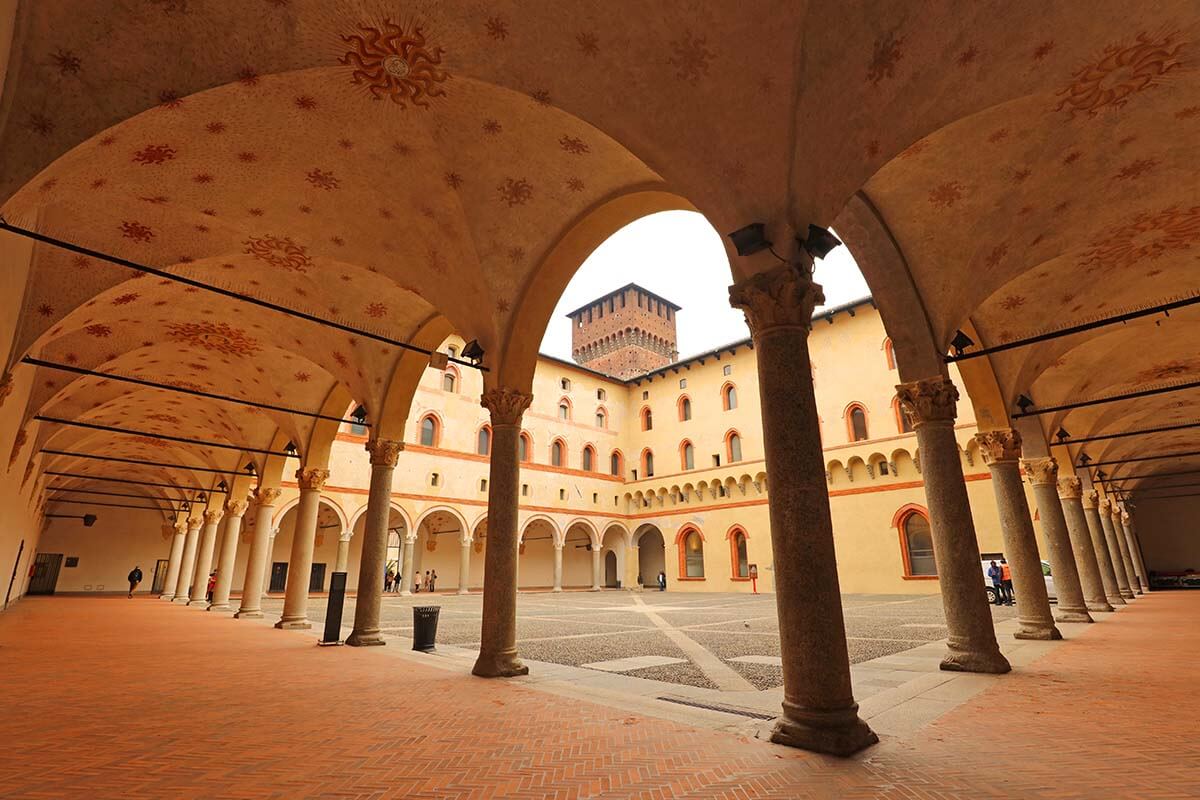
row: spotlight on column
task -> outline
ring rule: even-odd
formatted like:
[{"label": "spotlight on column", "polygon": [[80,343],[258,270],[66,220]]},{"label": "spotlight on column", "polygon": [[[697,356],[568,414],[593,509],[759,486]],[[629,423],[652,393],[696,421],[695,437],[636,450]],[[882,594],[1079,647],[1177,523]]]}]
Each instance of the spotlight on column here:
[{"label": "spotlight on column", "polygon": [[1082,467],[1086,467],[1087,464],[1091,462],[1092,459],[1086,453],[1082,453],[1079,457],[1079,465]]},{"label": "spotlight on column", "polygon": [[1096,477],[1100,482],[1104,482],[1107,478],[1107,474],[1102,470],[1097,470]]},{"label": "spotlight on column", "polygon": [[297,446],[293,441],[289,441],[284,448],[284,452],[290,456],[297,456]]},{"label": "spotlight on column", "polygon": [[218,483],[218,490],[223,493],[228,491],[228,484],[223,480]]},{"label": "spotlight on column", "polygon": [[1034,401],[1025,394],[1020,394],[1016,401],[1016,403],[1022,413],[1028,413],[1029,409],[1035,405]]},{"label": "spotlight on column", "polygon": [[367,424],[367,411],[364,406],[360,404],[351,413],[351,417],[357,425],[364,426]]},{"label": "spotlight on column", "polygon": [[256,476],[256,468],[253,462],[247,462],[247,464],[243,467],[243,471],[252,476]]},{"label": "spotlight on column", "polygon": [[473,339],[465,344],[462,351],[463,358],[470,361],[475,364],[481,363],[485,352],[477,340]]},{"label": "spotlight on column", "polygon": [[748,256],[772,247],[772,242],[765,237],[765,225],[759,221],[743,227],[727,235],[739,256]]},{"label": "spotlight on column", "polygon": [[825,228],[810,224],[805,238],[797,237],[798,244],[814,259],[823,259],[834,249],[844,243],[831,232]]},{"label": "spotlight on column", "polygon": [[950,344],[953,349],[956,356],[962,356],[965,349],[975,345],[975,342],[966,334],[962,330],[957,330],[955,335]]},{"label": "spotlight on column", "polygon": [[180,505],[181,510],[185,512],[189,512],[191,507],[190,503],[186,499]]},{"label": "spotlight on column", "polygon": [[1071,435],[1064,428],[1060,426],[1060,427],[1055,434],[1055,436],[1060,443],[1061,443],[1070,438]]},{"label": "spotlight on column", "polygon": [[200,492],[195,499],[197,503],[203,504],[207,502],[207,497],[204,492]]},{"label": "spotlight on column", "polygon": [[85,527],[91,527],[95,524],[98,519],[96,515],[92,514],[85,514],[82,518]]}]

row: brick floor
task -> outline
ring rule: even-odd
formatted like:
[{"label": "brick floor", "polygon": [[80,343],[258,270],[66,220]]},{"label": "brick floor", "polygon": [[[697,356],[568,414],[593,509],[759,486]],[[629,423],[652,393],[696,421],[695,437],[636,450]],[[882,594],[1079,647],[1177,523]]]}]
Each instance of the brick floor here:
[{"label": "brick floor", "polygon": [[908,740],[889,739],[856,759],[841,761],[564,699],[512,682],[485,681],[396,658],[376,649],[316,648],[313,638],[154,601],[99,598],[27,598],[0,616],[0,797],[342,798],[823,797],[862,798],[1176,798],[1200,796],[1200,625],[1200,594],[1157,592],[1113,616],[1019,673],[1008,676]]}]

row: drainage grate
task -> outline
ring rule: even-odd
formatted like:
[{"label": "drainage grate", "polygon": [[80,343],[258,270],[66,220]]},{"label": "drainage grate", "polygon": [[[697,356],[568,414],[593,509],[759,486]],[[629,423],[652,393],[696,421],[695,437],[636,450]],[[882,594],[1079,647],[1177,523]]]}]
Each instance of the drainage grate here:
[{"label": "drainage grate", "polygon": [[672,696],[660,696],[655,699],[677,704],[762,720],[774,720],[777,715],[720,703],[706,702],[688,698]]}]

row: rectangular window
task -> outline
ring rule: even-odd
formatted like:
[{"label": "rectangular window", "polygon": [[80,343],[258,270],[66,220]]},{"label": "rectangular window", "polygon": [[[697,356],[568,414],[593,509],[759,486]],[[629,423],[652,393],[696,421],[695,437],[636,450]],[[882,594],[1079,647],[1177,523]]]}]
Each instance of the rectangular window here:
[{"label": "rectangular window", "polygon": [[597,390],[597,399],[600,401],[604,401],[606,398],[606,391],[602,388]]},{"label": "rectangular window", "polygon": [[529,484],[522,484],[521,491],[522,496],[529,496]]},{"label": "rectangular window", "polygon": [[642,394],[642,400],[648,400],[649,395],[648,391],[643,391]]},{"label": "rectangular window", "polygon": [[638,471],[637,469],[633,469],[631,470],[632,476],[632,480],[636,481],[637,479],[638,481]]},{"label": "rectangular window", "polygon": [[565,500],[566,498],[566,490],[564,489],[560,489],[559,492],[560,500]]},{"label": "rectangular window", "polygon": [[593,504],[598,504],[598,493],[593,493]]},{"label": "rectangular window", "polygon": [[714,454],[712,457],[713,466],[718,468],[721,464],[721,456],[718,454]]},{"label": "rectangular window", "polygon": [[687,380],[688,379],[684,378],[679,380],[679,388],[682,389],[686,389],[687,387]]},{"label": "rectangular window", "polygon": [[725,365],[723,368],[723,376],[730,376],[732,372],[732,365]]},{"label": "rectangular window", "polygon": [[487,479],[481,479],[479,487],[480,492],[486,492],[487,490],[488,483]]}]

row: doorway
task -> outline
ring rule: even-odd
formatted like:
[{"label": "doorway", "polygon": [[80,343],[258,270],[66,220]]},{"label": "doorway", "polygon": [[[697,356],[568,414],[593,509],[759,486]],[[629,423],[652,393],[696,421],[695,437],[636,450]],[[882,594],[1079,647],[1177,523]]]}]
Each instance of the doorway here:
[{"label": "doorway", "polygon": [[286,588],[286,583],[288,567],[288,562],[274,562],[272,566],[269,585],[268,592],[273,593],[284,592]]},{"label": "doorway", "polygon": [[151,591],[152,594],[161,594],[164,590],[164,586],[169,562],[165,558],[157,560],[153,576]]},{"label": "doorway", "polygon": [[31,595],[54,595],[56,585],[64,554],[58,553],[37,553],[33,567],[33,571],[27,592]]},{"label": "doorway", "polygon": [[612,550],[608,550],[605,555],[604,561],[605,565],[605,582],[604,584],[606,588],[618,588],[618,574],[616,553]]},{"label": "doorway", "polygon": [[639,582],[644,587],[657,588],[657,579],[660,572],[665,572],[665,544],[661,532],[655,527],[649,526],[642,533],[638,540]]},{"label": "doorway", "polygon": [[327,564],[323,563],[312,563],[309,587],[309,592],[320,592],[324,591],[324,584]]}]

